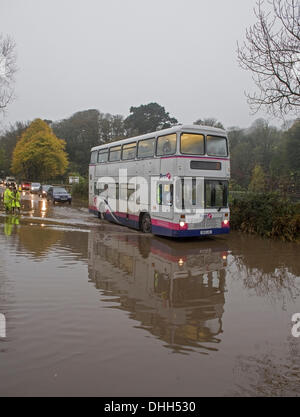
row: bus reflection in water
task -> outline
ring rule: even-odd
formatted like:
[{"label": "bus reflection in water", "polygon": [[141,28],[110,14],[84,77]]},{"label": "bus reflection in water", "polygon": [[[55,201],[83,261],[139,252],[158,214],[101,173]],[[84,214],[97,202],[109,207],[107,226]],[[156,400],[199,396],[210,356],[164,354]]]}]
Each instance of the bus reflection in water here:
[{"label": "bus reflection in water", "polygon": [[141,322],[141,327],[149,331],[160,339],[166,342],[168,347],[180,352],[191,347],[200,349],[206,352],[217,349],[222,331],[222,319],[225,301],[224,293],[225,279],[225,271],[227,264],[227,245],[222,241],[203,241],[195,248],[187,242],[183,243],[169,241],[159,238],[131,235],[114,235],[108,236],[92,230],[89,236],[89,278],[104,296],[119,296],[120,308],[131,313],[130,317]]}]

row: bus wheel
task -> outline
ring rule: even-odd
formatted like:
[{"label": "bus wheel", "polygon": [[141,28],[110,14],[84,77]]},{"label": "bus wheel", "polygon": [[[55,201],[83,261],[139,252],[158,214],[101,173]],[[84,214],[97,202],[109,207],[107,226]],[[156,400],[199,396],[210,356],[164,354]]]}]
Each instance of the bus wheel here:
[{"label": "bus wheel", "polygon": [[144,233],[151,233],[152,228],[151,219],[150,215],[147,213],[145,213],[142,218],[141,223],[141,231]]}]

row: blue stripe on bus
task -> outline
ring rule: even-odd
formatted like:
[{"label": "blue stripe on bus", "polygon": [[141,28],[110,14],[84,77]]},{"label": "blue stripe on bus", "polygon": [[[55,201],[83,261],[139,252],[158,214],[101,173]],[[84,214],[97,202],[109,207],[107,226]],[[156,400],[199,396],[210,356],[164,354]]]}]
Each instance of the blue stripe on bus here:
[{"label": "blue stripe on bus", "polygon": [[[227,234],[230,232],[230,228],[226,227],[222,228],[202,229],[188,230],[190,229],[184,230],[173,230],[165,227],[152,225],[152,233],[158,235],[170,237],[193,237],[197,236],[204,237],[215,235],[223,234]],[[120,224],[120,225],[130,227],[139,230],[139,222],[135,220],[122,217],[115,215],[119,222],[117,223],[114,219],[111,214],[107,213],[105,215],[105,219],[116,224]],[[97,210],[89,209],[90,213],[97,214]]]},{"label": "blue stripe on bus", "polygon": [[[215,235],[223,234],[227,234],[230,232],[230,228],[215,228],[209,229],[181,230],[173,230],[159,226],[152,226],[152,233],[154,234],[171,237],[197,237],[195,236],[205,237]],[[202,232],[203,234],[200,233]]]}]

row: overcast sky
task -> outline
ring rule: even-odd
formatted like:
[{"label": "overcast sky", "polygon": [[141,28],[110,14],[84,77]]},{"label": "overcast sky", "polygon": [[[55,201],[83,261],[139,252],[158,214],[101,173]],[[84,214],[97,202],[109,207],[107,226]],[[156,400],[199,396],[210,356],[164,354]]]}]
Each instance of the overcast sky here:
[{"label": "overcast sky", "polygon": [[235,42],[244,40],[246,28],[255,22],[253,11],[255,0],[32,0],[0,0],[0,32],[11,35],[17,43],[17,64],[19,69],[16,79],[16,101],[9,107],[5,122],[25,121],[38,117],[57,120],[67,117],[77,111],[94,108],[106,113],[128,115],[130,107],[155,101],[166,108],[169,113],[181,122],[193,122],[198,118],[215,117],[227,127],[234,126],[247,127],[263,113],[252,117],[243,91],[255,88],[250,75],[238,67]]}]

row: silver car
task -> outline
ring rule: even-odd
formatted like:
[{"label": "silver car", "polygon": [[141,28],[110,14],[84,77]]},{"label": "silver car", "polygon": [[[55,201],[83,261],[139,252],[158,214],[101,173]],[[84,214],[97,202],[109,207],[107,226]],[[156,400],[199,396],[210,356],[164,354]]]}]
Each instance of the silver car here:
[{"label": "silver car", "polygon": [[41,185],[40,183],[31,183],[30,193],[33,194],[38,194],[40,189]]}]

